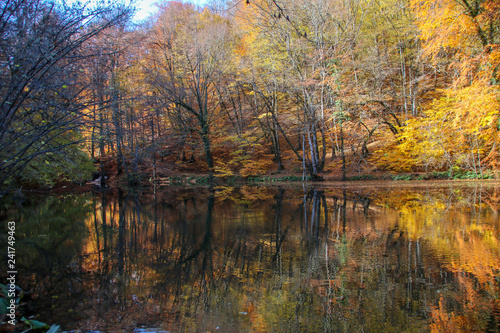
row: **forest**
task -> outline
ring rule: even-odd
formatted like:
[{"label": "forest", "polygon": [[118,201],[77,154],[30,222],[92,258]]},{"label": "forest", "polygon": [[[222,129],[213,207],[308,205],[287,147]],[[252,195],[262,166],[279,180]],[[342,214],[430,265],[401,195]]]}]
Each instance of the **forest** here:
[{"label": "forest", "polygon": [[1,0],[0,11],[0,188],[18,188],[22,183],[49,186],[61,181],[89,182],[96,173],[104,186],[106,176],[120,177],[130,185],[159,181],[173,175],[197,174],[210,180],[253,179],[267,175],[299,180],[368,179],[379,174],[414,175],[421,177],[498,178],[500,138],[500,0],[311,0],[259,0],[215,1],[203,7],[177,1],[159,3],[155,14],[140,23],[133,20],[134,7],[116,2],[88,3],[39,0]]}]

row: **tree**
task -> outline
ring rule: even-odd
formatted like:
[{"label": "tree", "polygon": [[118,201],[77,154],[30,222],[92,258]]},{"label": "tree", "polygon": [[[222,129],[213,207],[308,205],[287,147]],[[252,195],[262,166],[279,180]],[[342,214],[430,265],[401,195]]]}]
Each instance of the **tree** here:
[{"label": "tree", "polygon": [[483,177],[484,166],[496,167],[498,156],[498,117],[500,89],[498,85],[500,60],[500,4],[495,1],[446,0],[441,2],[412,1],[413,8],[418,18],[417,22],[421,32],[424,54],[437,69],[449,76],[452,80],[446,89],[436,89],[433,100],[425,104],[423,113],[424,117],[408,121],[403,132],[399,134],[399,140],[383,160],[390,168],[408,170],[449,169],[451,174],[471,171],[475,177]]},{"label": "tree", "polygon": [[[324,122],[326,118],[325,112],[332,97],[324,80],[324,62],[328,56],[324,52],[332,47],[324,37],[325,21],[331,12],[324,0],[313,4],[285,2],[278,4],[273,1],[255,1],[249,6],[242,7],[238,15],[239,25],[247,30],[243,40],[244,48],[248,50],[248,59],[244,64],[249,64],[254,68],[246,75],[255,94],[260,98],[264,113],[257,118],[261,120],[264,131],[270,139],[278,168],[281,169],[281,150],[279,137],[282,136],[300,161],[304,161],[308,171],[313,179],[321,179],[319,173],[323,170],[326,153],[325,131]],[[291,132],[285,133],[279,119],[279,111],[286,105],[278,96],[283,97],[283,94],[289,95],[285,98],[292,104],[292,109],[288,113],[288,122],[294,124],[293,128],[300,128],[296,136],[307,138],[307,145],[303,145],[302,150],[308,154],[300,154],[289,138]],[[298,137],[295,141],[301,141]]]},{"label": "tree", "polygon": [[500,53],[500,3],[495,0],[446,0],[438,2],[424,1],[418,1],[412,0],[412,6],[417,16],[417,23],[420,29],[424,47],[424,53],[435,65],[448,66],[442,69],[449,70],[449,74],[454,78],[456,84],[469,84],[475,80],[486,80],[493,84],[498,84],[499,79]]},{"label": "tree", "polygon": [[106,29],[127,18],[130,12],[127,8],[114,4],[103,6],[99,5],[94,8],[77,4],[70,6],[64,4],[60,5],[40,0],[8,0],[3,2],[0,8],[0,76],[0,185],[4,185],[7,180],[20,175],[36,158],[44,164],[59,163],[71,165],[72,161],[67,154],[72,152],[77,155],[82,154],[71,150],[75,143],[83,141],[81,127],[86,116],[86,108],[89,104],[81,78],[84,60],[92,56],[86,52],[84,46],[86,42]]},{"label": "tree", "polygon": [[151,56],[145,70],[149,78],[149,83],[157,93],[162,100],[162,108],[169,110],[175,110],[184,122],[196,124],[196,130],[202,139],[206,162],[210,173],[214,170],[211,139],[211,128],[214,117],[219,107],[217,86],[225,84],[225,72],[231,48],[230,39],[230,26],[224,19],[206,9],[199,11],[191,5],[174,2],[169,2],[161,8],[159,16],[150,33],[149,44],[151,48]]},{"label": "tree", "polygon": [[131,30],[125,26],[121,25],[107,30],[89,43],[89,47],[95,55],[89,62],[87,71],[89,78],[89,88],[94,104],[92,110],[92,119],[90,123],[92,130],[91,151],[95,153],[95,145],[98,144],[100,167],[103,174],[105,155],[115,155],[118,175],[124,171],[131,183],[138,182],[138,164],[146,154],[151,152],[152,148],[147,142],[154,139],[156,114],[152,105],[154,101],[146,91],[147,87],[142,76],[142,68],[140,62],[142,58],[144,45],[142,39],[144,32],[139,29]]},{"label": "tree", "polygon": [[87,67],[85,71],[88,77],[88,88],[90,97],[93,102],[89,108],[91,113],[88,125],[91,129],[91,138],[90,143],[92,158],[96,157],[95,146],[97,143],[101,177],[101,186],[105,185],[104,158],[105,154],[116,152],[118,175],[124,170],[128,173],[123,150],[125,132],[122,118],[124,97],[120,75],[128,67],[123,59],[127,53],[125,45],[129,47],[131,43],[124,42],[127,34],[123,26],[108,29],[98,36],[94,37],[87,43],[86,47],[95,56],[87,60]]}]

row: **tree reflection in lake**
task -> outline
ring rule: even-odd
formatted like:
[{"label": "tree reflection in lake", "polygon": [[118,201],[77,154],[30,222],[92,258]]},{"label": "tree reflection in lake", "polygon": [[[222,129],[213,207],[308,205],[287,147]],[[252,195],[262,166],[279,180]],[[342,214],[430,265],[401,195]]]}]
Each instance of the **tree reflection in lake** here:
[{"label": "tree reflection in lake", "polygon": [[39,314],[39,320],[62,324],[64,328],[110,331],[131,330],[141,325],[161,327],[170,331],[199,332],[213,331],[240,332],[463,331],[497,331],[500,317],[499,286],[500,273],[498,204],[500,200],[500,190],[494,187],[455,187],[403,189],[374,187],[317,189],[245,187],[169,191],[138,195],[117,191],[80,197],[52,198],[21,209],[5,205],[1,214],[17,221],[20,286],[37,294],[28,311]]}]

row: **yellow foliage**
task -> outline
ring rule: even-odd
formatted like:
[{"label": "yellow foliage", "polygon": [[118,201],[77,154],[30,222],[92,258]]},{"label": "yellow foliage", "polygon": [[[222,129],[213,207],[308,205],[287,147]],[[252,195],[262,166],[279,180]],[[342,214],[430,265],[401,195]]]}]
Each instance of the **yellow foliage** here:
[{"label": "yellow foliage", "polygon": [[267,113],[264,113],[260,115],[256,118],[261,119],[268,117],[272,117],[272,114],[269,112],[265,112]]},{"label": "yellow foliage", "polygon": [[482,166],[481,161],[498,145],[499,133],[499,125],[498,110],[500,110],[500,91],[498,86],[491,86],[482,81],[473,83],[470,87],[443,90],[444,96],[433,101],[424,112],[424,117],[408,120],[394,143],[378,152],[379,156],[377,163],[395,171],[412,171],[448,168],[455,166],[461,166],[473,168]]},{"label": "yellow foliage", "polygon": [[273,163],[272,158],[268,157],[264,157],[261,159],[256,160],[252,159],[248,160],[243,163],[243,166],[240,171],[240,175],[244,177],[247,177],[257,175],[261,175],[266,173],[268,169],[272,167]]},{"label": "yellow foliage", "polygon": [[220,178],[229,177],[234,175],[233,171],[229,168],[228,164],[220,160],[215,160],[215,164],[214,169],[215,176]]},{"label": "yellow foliage", "polygon": [[236,148],[229,153],[230,158],[225,163],[220,162],[216,162],[216,170],[222,177],[227,176],[232,176],[233,174],[230,169],[238,171],[241,176],[245,177],[264,174],[273,166],[272,155],[264,154],[262,145],[259,143],[257,138],[250,134],[246,134],[242,136],[231,136],[226,139],[230,144]]}]

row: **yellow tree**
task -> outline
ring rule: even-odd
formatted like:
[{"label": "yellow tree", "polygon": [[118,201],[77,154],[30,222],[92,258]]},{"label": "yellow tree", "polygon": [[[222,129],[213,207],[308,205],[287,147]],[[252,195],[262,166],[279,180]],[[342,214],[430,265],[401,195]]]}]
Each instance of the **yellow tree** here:
[{"label": "yellow tree", "polygon": [[254,1],[250,3],[240,3],[237,7],[234,17],[234,23],[240,35],[239,45],[235,54],[239,81],[250,109],[249,115],[253,121],[252,131],[257,129],[270,146],[278,171],[284,170],[282,141],[286,141],[299,159],[303,158],[295,146],[295,129],[298,122],[296,118],[291,116],[290,111],[293,107],[286,93],[291,87],[290,68],[287,58],[285,43],[287,37],[282,33],[285,17],[276,13],[274,5],[271,1]]},{"label": "yellow tree", "polygon": [[[240,10],[242,26],[248,29],[242,40],[249,57],[247,64],[252,66],[250,73],[254,92],[262,98],[267,107],[263,108],[262,119],[269,122],[274,141],[278,143],[277,137],[282,136],[313,179],[317,180],[321,179],[320,173],[324,170],[327,145],[326,137],[327,129],[326,122],[336,101],[336,87],[327,83],[335,57],[351,47],[355,38],[356,20],[350,5],[329,0],[303,1],[279,1],[264,0],[251,2]],[[295,129],[295,133],[282,131],[284,127]],[[280,116],[286,106],[286,117]],[[290,140],[293,135],[296,139]]]},{"label": "yellow tree", "polygon": [[498,83],[499,75],[498,68],[500,64],[500,3],[496,0],[460,0],[420,1],[412,0],[412,7],[415,12],[420,30],[424,48],[424,55],[428,55],[435,65],[443,64],[448,65],[449,72],[455,79],[456,84],[466,85],[478,80],[487,80],[494,84]]},{"label": "yellow tree", "polygon": [[[452,77],[451,83],[446,89],[436,90],[432,101],[423,107],[424,118],[409,121],[394,150],[385,152],[384,163],[395,169],[446,168],[453,170],[473,170],[477,176],[482,175],[482,169],[487,161],[492,167],[498,153],[498,112],[500,108],[499,72],[500,60],[500,3],[495,0],[463,0],[419,1],[411,0],[412,6],[416,16],[425,55],[431,62],[439,75]],[[399,163],[402,158],[406,163]]]}]

